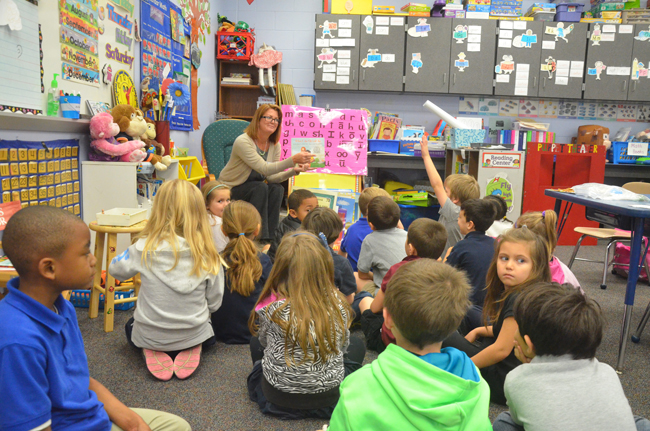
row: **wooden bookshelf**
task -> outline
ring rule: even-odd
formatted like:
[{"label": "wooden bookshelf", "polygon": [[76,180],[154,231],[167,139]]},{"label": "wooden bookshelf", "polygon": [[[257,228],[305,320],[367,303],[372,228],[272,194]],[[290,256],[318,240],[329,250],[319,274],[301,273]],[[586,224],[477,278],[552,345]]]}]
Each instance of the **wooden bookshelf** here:
[{"label": "wooden bookshelf", "polygon": [[[231,117],[238,119],[251,120],[257,108],[257,100],[259,96],[265,95],[259,85],[259,69],[254,66],[248,66],[248,60],[241,61],[233,60],[219,60],[218,75],[219,86],[218,87],[218,110],[227,114]],[[251,85],[228,84],[221,84],[222,77],[229,77],[231,73],[247,73],[251,75]],[[280,79],[280,63],[272,68],[276,73],[275,81],[276,85]]]}]

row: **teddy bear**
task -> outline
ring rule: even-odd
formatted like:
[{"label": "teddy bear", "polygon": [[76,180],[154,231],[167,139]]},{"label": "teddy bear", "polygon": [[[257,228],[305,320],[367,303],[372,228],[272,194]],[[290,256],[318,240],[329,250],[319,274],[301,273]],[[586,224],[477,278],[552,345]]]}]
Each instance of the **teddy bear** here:
[{"label": "teddy bear", "polygon": [[146,154],[142,149],[146,145],[141,140],[131,140],[120,144],[115,137],[120,131],[119,126],[114,122],[111,114],[107,112],[102,112],[92,117],[90,121],[90,127],[91,141],[89,153],[89,160],[94,161],[111,161],[140,162],[145,158]]},{"label": "teddy bear", "polygon": [[152,164],[156,170],[165,171],[171,163],[171,156],[164,156],[164,146],[155,140],[156,134],[155,124],[154,121],[148,118],[144,118],[147,125],[147,130],[140,138],[146,145],[147,156],[144,161]]},{"label": "teddy bear", "polygon": [[134,140],[140,141],[140,136],[146,133],[147,127],[143,113],[138,109],[126,104],[121,104],[116,106],[111,110],[111,114],[115,123],[119,126],[120,132],[116,136],[117,141],[121,143]]}]

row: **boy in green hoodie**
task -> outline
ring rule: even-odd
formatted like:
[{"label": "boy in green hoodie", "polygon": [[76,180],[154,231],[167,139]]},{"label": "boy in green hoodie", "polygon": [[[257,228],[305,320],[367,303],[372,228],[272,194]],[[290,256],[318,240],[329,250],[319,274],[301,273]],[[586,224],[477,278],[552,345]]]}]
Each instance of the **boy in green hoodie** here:
[{"label": "boy in green hoodie", "polygon": [[384,314],[385,322],[396,338],[396,345],[392,344],[373,362],[347,377],[340,386],[340,398],[331,418],[329,431],[397,429],[401,431],[437,429],[479,431],[492,429],[488,415],[490,394],[488,386],[468,356],[455,348],[441,348],[442,341],[458,328],[470,305],[468,297],[471,289],[464,275],[456,269],[431,259],[420,259],[402,266],[391,279],[385,297]]}]

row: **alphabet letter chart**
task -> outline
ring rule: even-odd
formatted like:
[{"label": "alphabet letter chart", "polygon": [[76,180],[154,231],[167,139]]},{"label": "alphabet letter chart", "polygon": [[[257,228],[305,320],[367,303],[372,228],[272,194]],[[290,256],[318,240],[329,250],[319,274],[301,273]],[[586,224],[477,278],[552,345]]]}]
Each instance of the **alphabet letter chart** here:
[{"label": "alphabet letter chart", "polygon": [[[367,113],[361,110],[343,109],[328,110],[320,108],[288,105],[284,105],[282,109],[283,113],[281,136],[282,160],[292,156],[292,141],[302,142],[307,138],[313,145],[317,139],[324,150],[324,166],[314,170],[318,173],[358,175],[367,175]],[[296,149],[300,150],[300,145],[293,145]]]}]

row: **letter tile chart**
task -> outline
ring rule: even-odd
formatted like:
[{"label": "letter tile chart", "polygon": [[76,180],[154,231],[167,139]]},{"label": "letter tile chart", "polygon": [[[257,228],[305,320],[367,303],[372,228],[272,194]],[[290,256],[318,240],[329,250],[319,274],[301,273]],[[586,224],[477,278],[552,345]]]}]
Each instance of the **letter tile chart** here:
[{"label": "letter tile chart", "polygon": [[43,142],[15,141],[0,140],[0,181],[3,204],[12,201],[20,201],[22,207],[37,205],[46,205],[61,208],[79,216],[81,212],[79,173],[79,140],[56,140]]}]

